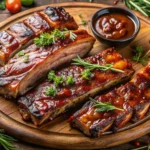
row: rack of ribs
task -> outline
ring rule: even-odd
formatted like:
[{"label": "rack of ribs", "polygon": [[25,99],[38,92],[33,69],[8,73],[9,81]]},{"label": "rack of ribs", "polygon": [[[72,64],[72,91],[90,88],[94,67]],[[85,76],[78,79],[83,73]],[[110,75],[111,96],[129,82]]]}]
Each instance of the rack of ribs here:
[{"label": "rack of ribs", "polygon": [[65,39],[58,39],[55,43],[48,46],[40,47],[39,47],[34,44],[25,49],[21,51],[23,54],[21,57],[18,52],[13,58],[12,57],[9,61],[5,66],[0,68],[0,94],[6,96],[11,96],[15,98],[16,97],[25,93],[30,89],[36,84],[39,83],[40,79],[44,78],[48,72],[52,69],[56,68],[70,62],[70,61],[78,55],[81,57],[85,56],[92,48],[95,41],[95,39],[86,32],[88,31],[82,30],[78,30],[73,32],[77,36],[75,40],[73,42],[70,38],[68,33]]},{"label": "rack of ribs", "polygon": [[48,7],[42,11],[37,12],[30,16],[24,20],[14,24],[10,26],[7,30],[3,31],[0,32],[0,65],[5,65],[9,59],[15,55],[18,51],[25,48],[31,44],[34,38],[44,32],[51,32],[55,29],[59,29],[61,30],[65,28],[66,28],[70,30],[74,30],[78,29],[78,26],[75,21],[73,17],[61,7]]},{"label": "rack of ribs", "polygon": [[144,117],[147,113],[149,109],[150,105],[150,65],[148,65],[144,70],[136,75],[131,81],[124,85],[111,91],[106,94],[95,97],[96,102],[106,102],[110,103],[116,107],[123,109],[123,111],[117,110],[117,109],[109,111],[97,112],[95,107],[92,106],[94,106],[93,102],[89,101],[78,111],[70,118],[72,118],[70,124],[74,127],[80,130],[85,134],[92,137],[96,137],[100,136],[103,132],[110,130],[115,131],[115,132],[124,125],[130,121],[135,122],[139,120]]},{"label": "rack of ribs", "polygon": [[[65,83],[61,84],[59,87],[55,87],[54,82],[50,81],[47,79],[39,84],[36,88],[30,91],[25,95],[19,98],[19,109],[22,116],[24,120],[32,120],[32,122],[36,125],[40,125],[45,122],[49,120],[52,120],[58,116],[58,115],[63,113],[75,106],[81,104],[86,101],[89,96],[93,96],[97,94],[97,93],[115,85],[120,82],[122,82],[128,79],[132,76],[133,72],[132,65],[117,52],[114,49],[110,48],[98,54],[97,55],[88,57],[83,60],[86,61],[93,63],[91,64],[99,64],[101,65],[112,64],[114,68],[117,68],[122,70],[125,72],[115,72],[110,70],[104,71],[102,71],[98,69],[93,70],[92,73],[91,79],[88,80],[84,78],[82,78],[81,73],[86,69],[81,66],[71,65],[55,71],[57,76],[63,76],[66,80],[67,76],[69,76],[73,77],[75,81],[73,85],[68,85]],[[54,96],[47,96],[46,92],[44,91],[50,87],[56,88],[57,94]]]}]

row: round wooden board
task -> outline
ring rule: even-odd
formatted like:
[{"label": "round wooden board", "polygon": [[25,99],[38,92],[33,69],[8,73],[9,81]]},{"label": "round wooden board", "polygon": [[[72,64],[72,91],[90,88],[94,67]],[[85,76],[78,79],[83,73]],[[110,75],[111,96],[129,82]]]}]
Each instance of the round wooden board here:
[{"label": "round wooden board", "polygon": [[[150,132],[150,121],[142,121],[135,125],[132,124],[132,128],[119,132],[114,134],[104,135],[98,138],[89,138],[85,136],[81,133],[76,130],[71,128],[67,122],[68,116],[69,118],[70,113],[67,113],[59,117],[53,121],[49,123],[43,125],[39,127],[34,126],[32,123],[22,121],[22,119],[18,111],[17,104],[2,98],[0,98],[0,127],[4,129],[7,133],[20,140],[35,144],[53,148],[68,149],[93,149],[104,148],[114,146],[128,142],[144,135]],[[54,4],[50,6],[62,6],[73,16],[80,27],[86,29],[91,34],[90,26],[83,26],[81,21],[78,15],[81,14],[84,18],[90,22],[91,17],[97,10],[101,8],[108,7],[108,5],[89,3],[70,2],[72,3],[68,3]],[[123,48],[118,50],[123,56],[131,61],[131,47],[135,45],[142,45],[147,51],[150,47],[149,43],[150,37],[149,39],[150,30],[149,25],[150,27],[150,21],[138,13],[135,14],[140,18],[141,22],[141,29],[138,35],[134,41],[129,45]],[[23,12],[13,16],[9,18],[0,24],[0,30],[3,30],[15,22],[22,20],[30,15],[35,12],[43,9],[47,6],[41,6],[43,7],[34,8]],[[92,55],[101,51],[105,49],[107,46],[102,44],[97,41],[94,46],[90,54]],[[133,67],[137,72],[142,66],[133,62]]]}]

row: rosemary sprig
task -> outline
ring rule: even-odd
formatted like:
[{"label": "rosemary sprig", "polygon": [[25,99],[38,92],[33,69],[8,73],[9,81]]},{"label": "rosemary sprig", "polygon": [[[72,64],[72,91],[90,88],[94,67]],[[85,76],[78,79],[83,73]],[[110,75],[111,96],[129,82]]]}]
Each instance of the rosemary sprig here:
[{"label": "rosemary sprig", "polygon": [[148,0],[125,0],[125,2],[126,6],[130,9],[136,10],[140,12],[147,17],[150,17],[150,1]]},{"label": "rosemary sprig", "polygon": [[142,63],[140,64],[145,65],[147,60],[148,60],[148,55],[149,57],[150,50],[148,50],[148,51],[144,56],[143,53],[144,55],[144,50],[142,46],[137,46],[134,51],[135,55],[131,58],[135,61],[137,62],[135,63]]},{"label": "rosemary sprig", "polygon": [[9,136],[4,134],[4,130],[2,129],[0,129],[0,145],[6,150],[16,150],[16,149],[12,144],[12,142],[16,141],[18,141],[13,138]]},{"label": "rosemary sprig", "polygon": [[49,33],[42,33],[38,39],[38,37],[34,38],[34,43],[38,46],[47,46],[53,44],[55,44],[56,40],[60,38],[60,39],[64,40],[66,38],[66,34],[69,34],[69,37],[73,42],[76,38],[78,36],[71,31],[65,28],[64,31],[59,31],[61,30],[55,29],[51,34]]},{"label": "rosemary sprig", "polygon": [[96,112],[101,112],[105,111],[118,110],[123,111],[123,109],[121,109],[117,107],[116,107],[110,103],[106,102],[99,102],[92,98],[89,98],[91,102],[92,101],[94,104],[95,109],[96,107]]},{"label": "rosemary sprig", "polygon": [[150,150],[150,145],[146,145],[148,146],[144,146],[132,149],[133,150],[142,150],[147,148],[147,150]]},{"label": "rosemary sprig", "polygon": [[89,62],[87,62],[83,60],[78,56],[77,58],[73,59],[73,63],[72,64],[80,66],[84,66],[83,67],[90,70],[99,69],[103,71],[111,70],[117,72],[123,73],[124,71],[119,69],[113,68],[113,65],[111,64],[107,64],[104,66],[97,64],[92,64]]}]

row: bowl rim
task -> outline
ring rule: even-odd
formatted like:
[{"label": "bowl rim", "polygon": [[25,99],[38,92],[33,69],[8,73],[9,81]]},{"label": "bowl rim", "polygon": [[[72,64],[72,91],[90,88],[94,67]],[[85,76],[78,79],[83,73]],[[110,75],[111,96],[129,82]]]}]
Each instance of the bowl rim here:
[{"label": "bowl rim", "polygon": [[[107,40],[109,42],[126,42],[135,38],[138,33],[140,29],[140,21],[138,17],[132,12],[129,10],[125,8],[117,7],[107,7],[100,9],[94,13],[92,17],[90,22],[90,26],[92,30],[96,36],[101,38],[103,40]],[[125,39],[116,39],[118,40],[114,39],[109,39],[102,36],[97,32],[93,24],[94,22],[94,20],[98,12],[99,13],[101,11],[106,10],[104,9],[108,10],[106,9],[116,9],[121,10],[128,13],[133,16],[134,16],[134,18],[130,16],[133,20],[137,27],[136,28],[135,32],[132,36]],[[136,18],[137,22],[134,21]],[[101,16],[100,14],[99,18]]]}]

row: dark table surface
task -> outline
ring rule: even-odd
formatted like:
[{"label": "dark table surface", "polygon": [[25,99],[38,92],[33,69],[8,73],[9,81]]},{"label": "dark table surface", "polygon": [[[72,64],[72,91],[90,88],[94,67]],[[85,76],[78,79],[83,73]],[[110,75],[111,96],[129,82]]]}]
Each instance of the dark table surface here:
[{"label": "dark table surface", "polygon": [[[119,146],[107,149],[108,150],[130,150],[134,148],[137,148],[136,144],[137,145],[139,145],[139,141],[141,146],[147,145],[145,144],[150,140],[150,136],[148,135],[143,136],[145,137],[141,137],[141,138],[136,140],[129,143],[124,144]],[[31,7],[24,7],[23,6],[22,11],[29,9],[33,7],[36,7],[48,4],[59,3],[66,2],[70,2],[74,1],[79,2],[89,2],[89,0],[34,0],[36,1],[34,5]],[[14,144],[17,150],[53,150],[49,148],[40,147],[40,146],[33,145],[26,143],[25,143],[21,141],[17,141],[19,142],[15,142]],[[0,9],[0,22],[1,22],[6,19],[10,16],[12,15],[6,10],[2,11]],[[103,4],[114,5],[114,1],[116,0],[93,0],[94,3],[99,3]],[[117,6],[125,7],[124,2],[123,4],[123,0],[120,0],[117,4]],[[0,150],[2,149],[0,146]]]}]

